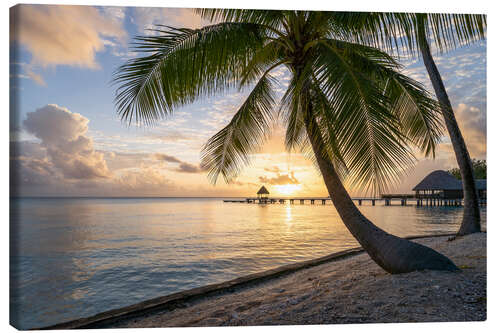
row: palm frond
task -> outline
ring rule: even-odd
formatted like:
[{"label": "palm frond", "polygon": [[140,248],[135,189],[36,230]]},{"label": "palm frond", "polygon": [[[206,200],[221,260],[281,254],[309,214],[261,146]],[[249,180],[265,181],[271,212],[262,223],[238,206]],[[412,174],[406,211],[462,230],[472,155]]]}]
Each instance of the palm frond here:
[{"label": "palm frond", "polygon": [[277,29],[281,28],[285,17],[288,11],[282,10],[266,10],[244,9],[224,9],[202,8],[193,10],[203,18],[211,22],[243,22],[264,25]]},{"label": "palm frond", "polygon": [[131,121],[134,116],[137,121],[149,123],[167,115],[176,107],[192,102],[198,97],[211,95],[236,86],[242,71],[258,49],[264,44],[265,35],[260,26],[249,23],[223,23],[196,29],[179,29],[168,27],[159,27],[158,31],[162,35],[137,37],[135,41],[135,50],[147,55],[130,60],[115,71],[113,78],[114,84],[119,84],[115,101],[118,112],[124,120]]},{"label": "palm frond", "polygon": [[275,41],[271,41],[255,52],[255,53],[242,72],[240,83],[240,89],[250,83],[253,83],[265,73],[287,62],[287,59],[283,45],[282,45]]},{"label": "palm frond", "polygon": [[289,152],[302,146],[305,135],[304,121],[302,112],[303,98],[305,97],[304,93],[307,89],[304,83],[304,77],[308,76],[304,73],[302,73],[302,78],[300,74],[294,73],[287,89],[281,100],[278,115],[283,121],[286,128],[285,139],[285,147]]},{"label": "palm frond", "polygon": [[419,35],[418,28],[421,24],[425,26],[425,37],[433,40],[441,53],[484,39],[486,35],[486,15],[479,14],[413,13],[353,12],[339,12],[331,14],[331,25],[340,28],[348,39],[355,42],[376,47],[389,52],[395,52],[399,55],[419,56],[419,39],[423,37]]},{"label": "palm frond", "polygon": [[[338,143],[338,148],[348,168],[350,185],[358,189],[369,190],[379,193],[385,190],[393,183],[399,181],[405,170],[414,163],[414,157],[406,142],[404,135],[400,130],[399,119],[393,111],[393,102],[384,92],[383,81],[374,79],[383,73],[382,69],[397,67],[396,63],[387,56],[361,46],[359,48],[354,44],[337,41],[327,40],[318,45],[318,55],[316,59],[314,75],[321,84],[321,89],[329,101],[332,113],[324,113],[325,119],[335,125],[335,133]],[[380,63],[379,67],[373,64]]]},{"label": "palm frond", "polygon": [[375,48],[344,42],[328,40],[329,46],[339,48],[346,54],[346,58],[352,66],[361,70],[368,79],[383,88],[384,95],[392,105],[393,114],[399,119],[401,133],[407,141],[420,150],[427,156],[434,156],[436,144],[440,141],[443,129],[440,116],[441,110],[439,103],[432,98],[422,84],[402,74],[398,70],[401,66],[389,55]]},{"label": "palm frond", "polygon": [[272,118],[272,111],[274,104],[274,94],[272,82],[273,78],[268,76],[266,72],[257,83],[252,91],[232,119],[229,124],[212,137],[208,141],[202,150],[202,166],[208,170],[209,179],[215,184],[220,174],[226,182],[231,181],[239,172],[241,167],[249,163],[249,155],[257,149],[269,135],[269,125]]},{"label": "palm frond", "polygon": [[429,94],[420,83],[397,72],[393,72],[389,77],[385,90],[385,94],[392,100],[396,101],[393,109],[400,122],[400,129],[404,136],[427,157],[435,158],[435,151],[437,143],[439,143],[444,130],[440,116],[442,111],[438,102],[431,98]]},{"label": "palm frond", "polygon": [[322,141],[326,144],[319,145],[325,150],[321,152],[324,157],[332,162],[337,172],[341,179],[346,178],[349,172],[347,164],[340,148],[340,142],[338,136],[337,137],[339,123],[336,119],[337,113],[336,115],[331,107],[330,102],[326,97],[321,89],[318,81],[314,77],[310,92],[312,109],[315,121],[317,125]]}]

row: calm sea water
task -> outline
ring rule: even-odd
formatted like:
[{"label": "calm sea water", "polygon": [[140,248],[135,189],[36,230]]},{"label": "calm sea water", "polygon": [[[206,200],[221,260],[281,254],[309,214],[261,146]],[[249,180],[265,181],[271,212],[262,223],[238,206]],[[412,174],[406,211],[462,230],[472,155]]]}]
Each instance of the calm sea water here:
[{"label": "calm sea water", "polygon": [[[105,199],[85,198],[31,199],[26,198],[11,200],[11,323],[20,328],[25,329],[53,324],[136,303],[147,299],[226,280],[286,264],[322,256],[333,252],[359,246],[343,225],[333,205],[268,205],[225,203],[219,198],[193,199],[161,198]],[[463,208],[397,206],[366,206],[360,207],[362,212],[379,226],[399,236],[456,232]],[[486,220],[486,210],[482,209],[483,224]]]}]

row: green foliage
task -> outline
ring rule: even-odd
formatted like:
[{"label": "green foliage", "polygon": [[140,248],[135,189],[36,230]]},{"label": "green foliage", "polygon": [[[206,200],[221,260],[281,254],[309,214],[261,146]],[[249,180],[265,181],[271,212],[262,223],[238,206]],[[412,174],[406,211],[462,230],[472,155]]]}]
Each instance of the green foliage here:
[{"label": "green foliage", "polygon": [[[476,14],[397,13],[367,12],[341,12],[334,16],[334,23],[342,28],[346,36],[353,41],[383,49],[389,52],[394,51],[401,55],[420,56],[420,45],[419,40],[424,37],[428,40],[433,40],[438,49],[441,53],[484,39],[486,35],[486,15]],[[420,33],[420,26],[424,27],[424,35]]]},{"label": "green foliage", "polygon": [[[123,119],[148,124],[168,115],[178,107],[192,102],[199,97],[220,93],[232,88],[253,87],[245,102],[239,107],[230,123],[211,138],[202,150],[202,162],[214,184],[220,174],[228,182],[250,161],[249,156],[259,148],[268,136],[271,122],[276,117],[282,120],[286,129],[285,143],[287,148],[310,152],[309,139],[305,132],[313,119],[319,125],[314,138],[326,142],[324,154],[331,160],[342,176],[346,176],[352,185],[380,192],[402,176],[407,168],[415,162],[411,147],[416,147],[431,157],[442,132],[439,106],[430,96],[421,84],[401,74],[398,62],[383,51],[361,44],[375,35],[356,34],[364,30],[352,25],[353,17],[342,13],[323,12],[200,9],[195,11],[215,24],[198,29],[179,29],[159,26],[156,36],[138,37],[134,48],[141,56],[126,63],[115,72],[114,81],[118,84],[116,106]],[[285,93],[279,101],[274,94],[271,70],[279,66],[286,68],[292,76]],[[363,21],[371,24],[372,16],[366,16]]]},{"label": "green foliage", "polygon": [[239,173],[239,168],[248,162],[248,158],[251,152],[260,146],[269,133],[269,123],[272,118],[272,109],[274,102],[274,94],[271,79],[265,74],[259,81],[244,103],[236,113],[229,124],[211,138],[203,148],[202,162],[202,166],[209,170],[209,177],[216,179],[220,172],[224,178],[228,182]]},{"label": "green foliage", "polygon": [[[482,160],[472,159],[471,161],[473,166],[474,176],[475,179],[487,179],[487,169],[486,160]],[[458,168],[454,168],[449,170],[447,171],[459,180],[461,179],[460,169]]]},{"label": "green foliage", "polygon": [[130,60],[115,71],[113,81],[120,85],[115,101],[121,117],[130,122],[135,115],[136,122],[150,122],[160,119],[173,111],[176,107],[190,103],[202,96],[209,96],[236,86],[243,70],[254,55],[263,45],[263,32],[261,27],[254,24],[240,23],[222,23],[198,29],[179,29],[161,26],[155,31],[161,35],[138,37],[133,45],[135,51],[147,55]]}]

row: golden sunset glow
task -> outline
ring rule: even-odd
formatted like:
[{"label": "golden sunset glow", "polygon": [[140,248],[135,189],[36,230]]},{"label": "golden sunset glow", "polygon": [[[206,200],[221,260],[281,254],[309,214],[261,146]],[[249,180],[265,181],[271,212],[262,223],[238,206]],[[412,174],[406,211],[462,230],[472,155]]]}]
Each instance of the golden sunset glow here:
[{"label": "golden sunset glow", "polygon": [[[299,150],[288,150],[285,144],[286,126],[280,122],[274,123],[264,141],[248,157],[249,164],[242,166],[235,178],[227,182],[220,177],[214,186],[200,160],[201,148],[229,123],[251,92],[250,85],[242,90],[228,90],[206,99],[175,108],[174,112],[152,126],[132,130],[115,113],[112,106],[117,87],[110,85],[113,70],[138,56],[130,47],[135,35],[149,35],[151,26],[167,23],[176,27],[197,28],[208,23],[190,9],[40,5],[21,5],[14,8],[11,42],[20,52],[16,60],[10,64],[12,91],[18,91],[26,107],[18,107],[19,133],[12,136],[16,147],[12,160],[20,174],[27,175],[16,188],[21,196],[74,196],[253,197],[262,185],[270,191],[270,197],[324,197],[328,195],[323,179],[311,159]],[[486,40],[455,51],[440,60],[444,65],[441,69],[443,78],[454,78],[449,92],[454,98],[454,111],[472,158],[485,159],[486,154]],[[444,140],[436,148],[435,159],[429,158],[415,151],[419,163],[399,183],[395,182],[389,193],[412,193],[412,187],[434,170],[456,168],[456,159],[450,141]],[[422,62],[406,61],[402,63],[406,75],[421,82],[429,91],[433,90]],[[292,75],[285,65],[273,69],[277,102],[288,88]],[[352,187],[347,180],[344,185],[352,196],[366,195]],[[76,91],[86,92],[82,98],[70,99]],[[53,71],[63,65],[64,71]],[[41,100],[38,96],[51,96]]]},{"label": "golden sunset glow", "polygon": [[301,190],[302,186],[301,184],[286,184],[284,185],[274,185],[273,188],[274,189],[281,195],[286,195],[288,196],[296,194]]}]

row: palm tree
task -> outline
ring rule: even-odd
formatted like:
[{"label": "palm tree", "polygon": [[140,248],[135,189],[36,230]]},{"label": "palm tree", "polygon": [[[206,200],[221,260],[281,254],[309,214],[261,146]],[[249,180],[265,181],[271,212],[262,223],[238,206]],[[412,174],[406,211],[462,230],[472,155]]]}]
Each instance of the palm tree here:
[{"label": "palm tree", "polygon": [[398,52],[402,52],[414,56],[420,53],[439,102],[442,104],[443,116],[452,144],[463,182],[464,202],[463,220],[456,236],[461,236],[481,231],[479,197],[476,187],[473,168],[469,153],[454,114],[453,109],[440,74],[432,56],[429,40],[433,39],[439,51],[442,52],[483,39],[485,35],[486,19],[485,15],[457,14],[426,14],[404,13],[339,13],[338,20],[355,41],[389,50],[396,48]]},{"label": "palm tree", "polygon": [[[392,235],[377,227],[362,214],[353,203],[342,182],[346,175],[361,188],[370,188],[380,191],[399,178],[405,169],[415,161],[410,146],[417,146],[428,155],[432,155],[441,131],[438,106],[419,83],[398,73],[399,65],[387,54],[374,48],[346,41],[345,33],[336,25],[336,16],[325,12],[202,9],[196,11],[214,24],[198,29],[181,29],[159,26],[155,36],[137,37],[135,49],[146,54],[122,65],[115,73],[113,81],[118,84],[116,106],[123,120],[148,124],[169,115],[177,108],[203,96],[209,96],[231,89],[253,88],[230,122],[207,142],[202,151],[202,164],[207,168],[209,177],[214,184],[220,175],[228,182],[238,174],[242,166],[250,163],[250,154],[256,151],[269,135],[270,125],[277,115],[284,120],[286,131],[285,143],[288,149],[311,150],[333,202],[344,224],[376,263],[391,274],[427,269],[458,271],[451,260],[429,248]],[[271,71],[280,66],[285,67],[292,74],[287,89],[279,102],[275,93],[276,83]]]}]

